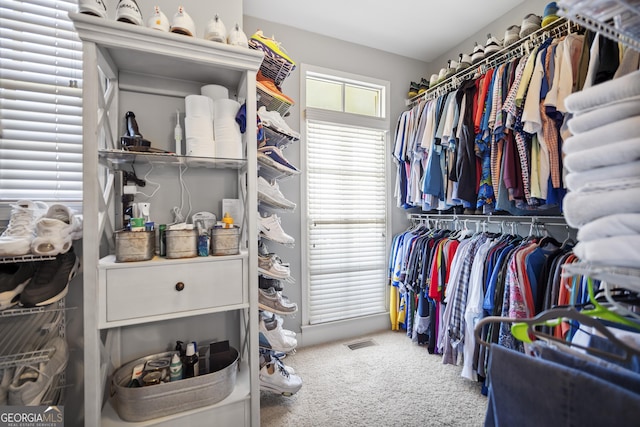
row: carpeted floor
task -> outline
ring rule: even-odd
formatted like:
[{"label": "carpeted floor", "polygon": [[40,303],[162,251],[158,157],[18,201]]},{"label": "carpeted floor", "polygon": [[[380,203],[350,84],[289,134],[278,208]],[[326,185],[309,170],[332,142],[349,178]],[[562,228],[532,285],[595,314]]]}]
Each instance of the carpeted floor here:
[{"label": "carpeted floor", "polygon": [[[483,426],[488,399],[480,393],[481,384],[464,379],[460,375],[461,367],[442,364],[440,356],[429,354],[426,348],[413,343],[404,332],[385,331],[365,337],[300,349],[297,353],[284,359],[284,363],[293,367],[303,380],[301,391],[290,397],[286,397],[261,391],[261,423],[262,427],[387,426]],[[347,345],[370,338],[376,345],[351,350]]]}]

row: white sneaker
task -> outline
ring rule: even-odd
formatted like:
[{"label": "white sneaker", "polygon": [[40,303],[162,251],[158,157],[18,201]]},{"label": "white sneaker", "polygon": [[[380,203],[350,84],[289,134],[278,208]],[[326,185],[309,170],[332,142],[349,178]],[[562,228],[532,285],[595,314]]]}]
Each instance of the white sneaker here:
[{"label": "white sneaker", "polygon": [[72,241],[82,238],[82,217],[76,214],[67,206],[60,204],[54,204],[48,209],[47,213],[38,220],[35,227],[36,235],[31,244],[31,252],[37,255],[47,255],[52,256],[68,252],[72,245]]},{"label": "white sneaker", "polygon": [[196,29],[194,21],[186,11],[183,6],[179,6],[178,11],[174,16],[171,25],[170,32],[195,37],[196,35]]},{"label": "white sneaker", "polygon": [[280,351],[286,353],[292,352],[297,346],[297,339],[287,336],[282,333],[282,328],[277,323],[268,325],[264,321],[264,320],[260,318],[259,331],[268,342],[270,350]]},{"label": "white sneaker", "polygon": [[262,177],[258,177],[257,186],[258,196],[259,200],[263,201],[275,207],[290,210],[295,210],[296,204],[290,201],[282,194],[276,181],[270,184],[267,180]]},{"label": "white sneaker", "polygon": [[248,39],[245,33],[240,29],[239,24],[236,24],[234,28],[230,31],[227,40],[227,44],[235,46],[240,46],[248,49]]},{"label": "white sneaker", "polygon": [[[260,309],[270,311],[275,313],[287,315],[297,312],[298,308],[297,304],[290,302],[286,296],[283,296],[281,291],[277,291],[273,288],[269,288],[268,290],[258,289],[259,295],[259,303],[258,305]],[[274,325],[266,324],[267,328],[269,328],[277,326],[281,328],[281,325]]]},{"label": "white sneaker", "polygon": [[35,223],[46,211],[48,207],[46,203],[42,202],[34,202],[27,200],[20,200],[15,204],[11,205],[12,209],[9,223],[5,231],[0,236],[0,256],[21,256],[30,253],[31,244],[34,238]]},{"label": "white sneaker", "polygon": [[166,32],[169,32],[170,26],[167,16],[160,10],[159,6],[154,6],[153,14],[147,21],[147,26],[150,28],[155,29]]},{"label": "white sneaker", "polygon": [[79,0],[78,5],[78,12],[80,13],[92,15],[97,16],[101,18],[107,18],[107,9],[105,4],[103,0]]},{"label": "white sneaker", "polygon": [[276,357],[272,354],[269,356],[262,354],[260,354],[260,366],[261,368],[268,363],[271,363],[272,360],[274,364],[275,363],[280,365],[290,374],[295,374],[295,370],[294,368],[283,363],[280,359]]},{"label": "white sneaker", "polygon": [[300,135],[297,131],[292,130],[282,117],[277,111],[268,111],[265,106],[260,106],[258,113],[262,124],[299,140]]},{"label": "white sneaker", "polygon": [[135,0],[119,0],[116,10],[116,21],[124,22],[136,25],[143,25],[143,18],[139,8]]},{"label": "white sneaker", "polygon": [[286,336],[293,337],[291,338],[296,338],[297,336],[296,332],[283,328],[284,319],[280,316],[275,313],[263,310],[261,314],[266,326],[269,327],[271,323],[276,323],[281,329],[282,333]]},{"label": "white sneaker", "polygon": [[302,386],[302,378],[295,374],[291,374],[287,371],[282,363],[279,364],[272,360],[271,362],[264,365],[260,370],[259,378],[260,378],[260,389],[286,395],[291,395],[297,392]]},{"label": "white sneaker", "polygon": [[204,37],[205,40],[213,41],[223,43],[227,43],[227,32],[226,27],[220,17],[216,13],[215,17],[210,20],[209,21],[206,27]]},{"label": "white sneaker", "polygon": [[265,256],[259,255],[258,262],[258,267],[259,273],[271,278],[283,280],[287,280],[290,276],[290,267],[279,263],[277,257],[269,256]]},{"label": "white sneaker", "polygon": [[265,217],[260,217],[258,220],[259,234],[264,237],[275,242],[287,245],[292,245],[295,243],[295,239],[291,236],[285,233],[280,224],[280,219],[277,215],[273,214],[271,216]]},{"label": "white sneaker", "polygon": [[16,369],[12,382],[9,386],[8,393],[8,401],[9,405],[29,406],[35,406],[39,405],[44,395],[52,386],[56,386],[53,381],[66,367],[68,359],[68,349],[66,341],[60,337],[56,337],[46,344],[43,350],[53,349],[49,356],[48,361],[39,363],[37,367],[28,365],[24,365]]}]

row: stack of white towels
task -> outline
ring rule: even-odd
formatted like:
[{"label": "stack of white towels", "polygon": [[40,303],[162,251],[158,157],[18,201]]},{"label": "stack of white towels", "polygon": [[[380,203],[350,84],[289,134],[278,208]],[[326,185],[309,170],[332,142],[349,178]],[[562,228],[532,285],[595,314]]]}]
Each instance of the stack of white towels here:
[{"label": "stack of white towels", "polygon": [[186,152],[187,156],[212,157],[231,159],[243,159],[242,138],[239,126],[235,119],[240,107],[238,102],[229,98],[228,88],[218,85],[206,85],[201,88],[201,95],[188,95],[185,99],[185,122]]},{"label": "stack of white towels", "polygon": [[573,251],[583,261],[610,266],[640,268],[640,70],[626,75],[572,94],[565,101],[565,106],[573,116],[567,124],[573,136],[565,140],[563,148],[566,173],[565,182],[569,191],[564,200],[564,213],[567,223],[578,230],[578,242]]}]

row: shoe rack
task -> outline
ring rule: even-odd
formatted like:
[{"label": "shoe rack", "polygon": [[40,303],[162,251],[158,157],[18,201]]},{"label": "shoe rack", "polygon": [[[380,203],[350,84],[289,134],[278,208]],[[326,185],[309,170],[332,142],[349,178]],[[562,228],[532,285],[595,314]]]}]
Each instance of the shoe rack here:
[{"label": "shoe rack", "polygon": [[[263,52],[71,12],[70,17],[83,44],[83,92],[84,264],[83,287],[84,324],[85,426],[133,426],[119,417],[114,400],[106,393],[115,369],[137,358],[167,350],[167,345],[180,338],[168,331],[210,334],[203,338],[229,341],[239,352],[237,379],[230,395],[217,403],[148,420],[136,425],[210,425],[214,419],[217,425],[259,425],[257,265],[256,122],[248,119],[243,137],[244,155],[240,160],[187,156],[164,152],[157,153],[123,151],[118,145],[120,132],[119,124],[132,102],[142,118],[138,120],[142,132],[154,145],[164,138],[168,147],[174,131],[160,132],[159,128],[173,129],[176,109],[188,94],[199,94],[201,86],[211,84],[225,86],[241,102],[245,101],[247,118],[256,116],[256,75],[263,58]],[[219,206],[224,198],[237,198],[244,204],[244,218],[236,218],[234,222],[245,227],[239,254],[172,259],[156,256],[147,261],[116,263],[113,233],[120,227],[119,208],[122,192],[121,173],[134,165],[136,170],[154,167],[156,180],[165,180],[159,192],[161,200],[153,199],[158,205],[166,198],[174,197],[185,167],[193,175],[189,184],[200,191],[192,196],[195,212],[203,206]],[[155,212],[151,206],[152,216],[157,215],[156,223],[171,223],[169,209]],[[138,344],[157,349],[142,354]]]},{"label": "shoe rack", "polygon": [[[283,120],[288,114],[292,104],[284,99],[291,99],[282,95],[281,86],[284,81],[291,73],[296,66],[282,59],[270,52],[265,52],[265,56],[259,71],[258,79],[265,81],[277,93],[270,93],[257,86],[257,110],[263,108],[274,114],[279,114]],[[291,144],[299,141],[299,135],[290,134],[275,126],[268,125],[263,122],[258,132],[258,147],[271,146],[275,147],[282,152]],[[261,161],[259,156],[257,174],[271,184],[295,177],[296,173],[280,170],[270,164]],[[258,200],[258,215],[262,217],[277,215],[280,220],[279,213],[289,213],[295,210],[282,207],[264,200]],[[281,353],[269,347],[265,337],[260,336],[260,346],[261,360],[265,363],[276,363],[281,367],[275,369],[285,369],[275,354]],[[281,261],[268,245],[279,245],[283,244],[271,240],[259,233],[259,250],[267,252],[271,249],[270,253]],[[274,389],[261,384],[261,390],[286,395],[290,395],[299,389],[299,385],[292,393],[285,390]],[[277,281],[282,284],[288,280],[261,274],[268,282]],[[255,43],[249,38],[249,47],[256,49],[264,49],[260,43]],[[282,291],[276,291],[281,294],[286,293],[286,286],[282,287]],[[286,221],[281,224],[282,228],[286,233]],[[284,316],[297,314],[297,310]],[[259,369],[263,367],[261,362]]]},{"label": "shoe rack", "polygon": [[[53,337],[60,337],[65,339],[66,329],[66,316],[65,297],[52,304],[44,307],[25,308],[16,306],[0,311],[0,381],[6,371],[13,373],[24,366],[37,366],[48,362],[52,353],[55,349],[47,348],[47,344]],[[66,378],[64,371],[56,376],[40,401],[40,405],[64,405]],[[38,256],[26,255],[13,257],[0,257],[0,264],[19,263],[29,262],[34,263],[55,259],[55,256]]]}]

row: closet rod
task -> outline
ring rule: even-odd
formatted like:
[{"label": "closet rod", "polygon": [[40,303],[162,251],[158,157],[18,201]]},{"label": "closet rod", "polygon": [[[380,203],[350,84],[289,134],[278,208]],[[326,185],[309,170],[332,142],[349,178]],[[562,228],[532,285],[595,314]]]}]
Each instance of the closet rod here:
[{"label": "closet rod", "polygon": [[560,18],[545,27],[538,30],[510,45],[487,57],[478,63],[460,71],[419,95],[407,100],[407,106],[412,107],[420,102],[436,98],[458,88],[461,83],[472,78],[477,74],[483,74],[490,69],[507,62],[511,59],[529,54],[531,50],[538,46],[551,37],[556,38],[564,36],[573,31],[577,31],[581,29],[579,25],[570,21],[565,18]]},{"label": "closet rod", "polygon": [[563,217],[559,216],[527,216],[489,215],[484,216],[472,215],[442,214],[423,214],[411,213],[406,217],[411,221],[424,221],[429,220],[452,221],[463,221],[463,220],[479,222],[485,222],[488,224],[500,224],[503,222],[513,222],[525,225],[540,224],[548,226],[556,226],[569,227]]}]

